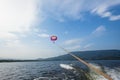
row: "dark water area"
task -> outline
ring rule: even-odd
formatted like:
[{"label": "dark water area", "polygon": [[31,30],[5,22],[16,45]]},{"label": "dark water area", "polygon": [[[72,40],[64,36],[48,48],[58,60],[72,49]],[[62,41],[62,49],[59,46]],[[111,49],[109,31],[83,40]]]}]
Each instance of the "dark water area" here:
[{"label": "dark water area", "polygon": [[[0,80],[34,80],[40,77],[46,76],[49,77],[58,76],[62,78],[58,80],[70,80],[68,79],[61,79],[64,78],[66,76],[68,76],[74,78],[74,80],[81,80],[76,78],[76,77],[80,76],[76,73],[75,75],[71,70],[67,70],[60,67],[60,64],[66,64],[70,65],[71,64],[75,66],[77,66],[77,68],[84,69],[82,70],[86,69],[86,66],[77,61],[43,61],[39,62],[16,62],[6,63],[8,62],[4,63],[0,63]],[[87,61],[96,66],[103,67],[104,67],[105,71],[114,78],[112,79],[114,80],[120,80],[119,73],[120,75],[120,60],[98,60],[96,61]],[[106,79],[102,79],[100,80],[105,80]],[[97,79],[95,80],[99,80],[100,79]],[[47,80],[46,78],[45,80]],[[48,80],[50,80],[49,78]]]}]

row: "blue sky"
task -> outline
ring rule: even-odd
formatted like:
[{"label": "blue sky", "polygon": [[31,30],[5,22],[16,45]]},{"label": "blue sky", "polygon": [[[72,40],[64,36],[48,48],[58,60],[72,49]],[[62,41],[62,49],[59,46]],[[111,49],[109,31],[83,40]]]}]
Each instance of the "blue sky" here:
[{"label": "blue sky", "polygon": [[120,49],[120,1],[118,0],[89,0],[91,1],[85,0],[33,0],[1,0],[0,3],[0,58],[7,58],[22,59],[26,59],[43,58],[56,56],[61,55],[66,53],[60,49],[50,41],[50,36],[52,35],[56,35],[59,39],[55,42],[70,51],[75,51],[79,50],[80,51],[91,50],[112,49]]}]

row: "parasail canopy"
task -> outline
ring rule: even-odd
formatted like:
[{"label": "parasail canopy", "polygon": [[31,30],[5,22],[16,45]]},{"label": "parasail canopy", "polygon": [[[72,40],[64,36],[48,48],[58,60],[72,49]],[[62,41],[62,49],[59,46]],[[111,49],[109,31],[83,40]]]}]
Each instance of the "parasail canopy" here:
[{"label": "parasail canopy", "polygon": [[51,41],[55,42],[57,40],[57,36],[54,35],[50,37]]}]

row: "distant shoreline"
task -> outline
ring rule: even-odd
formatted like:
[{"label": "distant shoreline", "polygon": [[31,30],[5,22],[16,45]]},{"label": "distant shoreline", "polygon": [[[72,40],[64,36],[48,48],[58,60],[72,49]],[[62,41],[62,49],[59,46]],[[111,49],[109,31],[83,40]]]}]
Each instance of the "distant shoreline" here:
[{"label": "distant shoreline", "polygon": [[[49,61],[78,61],[76,60],[0,60],[0,63],[4,63],[9,62],[7,63],[11,62],[9,63],[14,62],[41,62],[46,61],[44,62]],[[114,60],[120,60],[120,59],[113,59]],[[92,61],[98,61],[96,60],[89,60]],[[110,59],[109,58],[109,60],[110,60]],[[87,61],[87,60],[86,59],[86,61]],[[107,60],[106,59],[106,61],[107,61]],[[111,59],[111,60],[112,60],[112,59]]]},{"label": "distant shoreline", "polygon": [[[96,50],[92,51],[80,51],[70,52],[73,54],[79,57],[84,60],[120,60],[120,50]],[[42,59],[43,58],[34,59],[30,59],[26,60],[26,59],[21,60],[17,59],[2,59],[1,57],[0,62],[30,62],[45,61],[73,61],[77,60],[70,55],[68,54],[64,54],[66,55],[62,55],[55,57],[48,58]]]}]

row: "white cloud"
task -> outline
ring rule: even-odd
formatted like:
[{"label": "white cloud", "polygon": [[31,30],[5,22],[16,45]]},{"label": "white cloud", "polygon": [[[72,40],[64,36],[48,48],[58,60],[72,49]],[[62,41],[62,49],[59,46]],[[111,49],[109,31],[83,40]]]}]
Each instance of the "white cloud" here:
[{"label": "white cloud", "polygon": [[109,18],[110,21],[120,20],[120,15],[116,15],[112,14],[113,13],[109,11],[109,8],[115,5],[116,5],[120,4],[120,1],[118,0],[114,0],[116,1],[108,1],[110,2],[106,1],[104,3],[97,6],[96,5],[96,9],[95,7],[91,12],[97,14],[102,17],[104,18],[105,17]]},{"label": "white cloud", "polygon": [[82,3],[85,1],[81,0],[56,0],[58,1],[54,0],[50,1],[46,0],[41,1],[43,2],[43,6],[44,14],[47,14],[48,17],[53,18],[61,22],[62,22],[66,19],[70,19],[68,18],[73,19],[80,19],[81,18],[80,11],[84,10],[82,8]]},{"label": "white cloud", "polygon": [[[80,19],[78,20],[84,19],[83,13],[85,12],[89,12],[89,11],[96,14],[100,15],[102,17],[108,17],[110,21],[111,20],[119,20],[118,16],[120,15],[113,15],[109,10],[108,12],[108,8],[115,5],[120,4],[120,0],[96,0],[98,1],[94,0],[89,1],[85,0],[54,0],[50,1],[46,0],[44,0],[40,2],[43,4],[42,7],[43,11],[44,9],[43,14],[47,17],[52,18],[57,20],[61,22],[62,22],[68,19],[74,20],[78,19],[76,20]],[[118,18],[111,19],[111,17],[113,17],[114,16]]]},{"label": "white cloud", "polygon": [[4,47],[0,48],[0,50],[1,54],[0,52],[1,57],[5,58],[18,59],[16,58],[21,59],[30,59],[30,58],[34,59],[38,57],[38,54],[36,53],[40,53],[39,49],[36,49],[30,46],[22,45],[21,44],[19,46],[16,44],[20,44],[19,43],[16,42],[16,43],[12,44],[14,45],[11,44],[7,45]]},{"label": "white cloud", "polygon": [[[82,13],[84,12],[93,10],[93,13],[95,13],[103,17],[107,17],[111,20],[119,20],[119,15],[113,15],[108,9],[110,6],[118,4],[120,1],[120,0],[98,0],[86,1],[88,0],[50,0],[52,1],[46,0],[6,0],[0,0],[0,40],[5,40],[4,47],[8,47],[6,48],[0,48],[1,54],[5,56],[12,56],[16,57],[17,55],[18,57],[20,56],[15,54],[18,53],[23,56],[20,57],[22,57],[27,56],[31,54],[32,57],[34,54],[35,53],[42,52],[40,51],[35,49],[28,46],[27,46],[20,41],[21,39],[20,40],[21,35],[23,37],[27,36],[26,33],[29,32],[34,31],[31,33],[35,32],[33,35],[39,32],[44,33],[38,35],[40,37],[49,37],[48,33],[47,35],[46,33],[45,35],[46,31],[43,31],[37,30],[41,28],[34,28],[36,22],[40,24],[41,21],[47,18],[53,18],[62,22],[63,21],[64,21],[67,19],[75,20],[78,19],[82,19]],[[81,39],[73,39],[65,42],[65,45],[71,45],[72,50],[73,49],[80,48],[79,44],[81,43]],[[101,28],[97,28],[93,33],[94,34],[100,34],[106,30],[105,27],[99,27]],[[103,7],[104,8],[101,8],[103,4],[104,3],[105,3]],[[9,53],[15,53],[11,55]],[[0,44],[2,43],[3,46],[3,42],[1,42]],[[67,33],[68,32],[64,33],[67,34]],[[39,21],[38,19],[39,17]],[[10,48],[11,47],[13,48]]]},{"label": "white cloud", "polygon": [[84,40],[80,39],[75,38],[77,39],[72,39],[64,41],[64,42],[63,46],[68,50],[72,50],[70,51],[74,50],[78,50],[82,47],[80,46],[82,41]]},{"label": "white cloud", "polygon": [[65,49],[72,50],[76,50],[81,48],[81,46],[80,45],[76,45],[74,46],[68,47]]},{"label": "white cloud", "polygon": [[[16,33],[23,33],[27,32],[31,30],[32,24],[33,26],[37,18],[36,15],[37,15],[36,6],[36,1],[34,0],[16,0],[18,1],[14,0],[0,0],[0,38],[4,38],[11,37],[11,38],[15,37],[15,34]],[[16,32],[14,33],[12,32]]]},{"label": "white cloud", "polygon": [[38,34],[39,37],[46,38],[50,37],[50,35],[45,33],[41,33],[43,34]]},{"label": "white cloud", "polygon": [[21,40],[16,40],[18,39],[14,40],[7,40],[5,44],[4,43],[4,47],[8,47],[11,48],[15,47],[24,48],[24,45],[19,41]]},{"label": "white cloud", "polygon": [[[41,19],[39,15],[38,17],[38,13],[40,12],[40,9],[39,11],[37,7],[38,5],[37,0],[0,0],[0,40],[2,40],[2,46],[5,47],[17,47],[17,48],[22,46],[22,47],[26,46],[19,40],[22,40],[20,39],[29,35],[28,33],[31,33],[32,31],[35,27],[36,23],[38,19],[39,16],[40,20],[39,18],[39,24],[42,19],[42,17]],[[39,5],[40,7],[40,2]]]},{"label": "white cloud", "polygon": [[90,43],[88,44],[83,47],[84,49],[88,49],[92,46],[94,45],[91,43]]},{"label": "white cloud", "polygon": [[72,40],[68,40],[63,43],[66,45],[72,45],[81,43],[82,40],[80,39],[70,39]]},{"label": "white cloud", "polygon": [[111,21],[120,20],[120,15],[114,15],[110,17],[110,19]]},{"label": "white cloud", "polygon": [[43,33],[44,31],[44,33],[49,31],[45,30],[47,29],[41,29],[35,28],[34,27],[33,32],[38,32],[36,33],[41,32]]},{"label": "white cloud", "polygon": [[106,30],[107,29],[103,26],[100,26],[96,28],[92,33],[92,35],[99,36],[101,36]]},{"label": "white cloud", "polygon": [[13,39],[17,39],[18,38],[15,34],[7,32],[6,33],[2,32],[0,32],[0,39],[7,40]]}]

